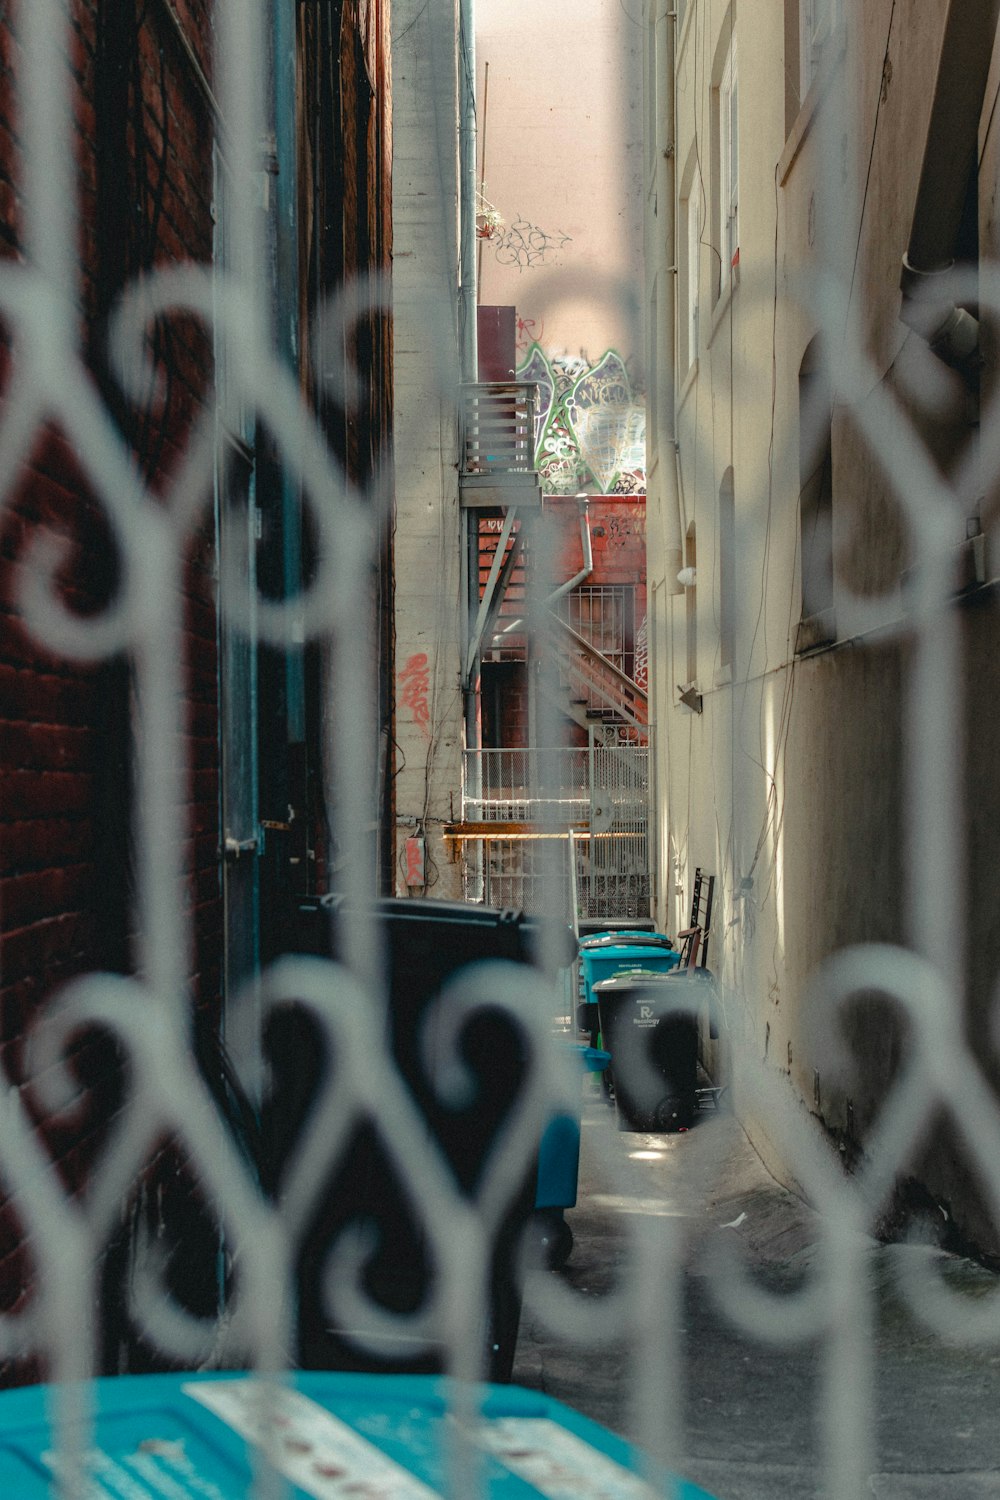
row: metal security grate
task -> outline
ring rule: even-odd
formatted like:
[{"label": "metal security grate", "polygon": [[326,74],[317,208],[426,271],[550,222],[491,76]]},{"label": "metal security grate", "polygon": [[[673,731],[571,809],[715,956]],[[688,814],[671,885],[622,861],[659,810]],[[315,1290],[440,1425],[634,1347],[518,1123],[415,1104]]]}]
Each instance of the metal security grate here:
[{"label": "metal security grate", "polygon": [[[146,5],[168,29],[135,55],[153,67],[178,50],[197,113],[186,144],[204,168],[195,248],[172,241],[189,209],[165,189],[128,206],[131,255],[108,281],[84,274],[80,258],[98,235],[107,268],[129,227],[105,218],[78,159],[90,127],[76,88],[92,63],[123,77],[86,28],[125,9],[24,0],[0,15],[18,128],[0,280],[6,379],[0,416],[0,498],[8,531],[5,683],[34,674],[36,730],[58,704],[70,731],[59,754],[37,749],[45,734],[10,734],[16,757],[50,756],[43,775],[19,762],[5,779],[4,1047],[0,1060],[0,1154],[8,1291],[0,1316],[0,1353],[10,1378],[51,1382],[51,1492],[61,1500],[103,1493],[91,1450],[90,1380],[110,1363],[101,1300],[126,1311],[149,1363],[189,1370],[249,1369],[279,1387],[292,1370],[299,1262],[310,1226],[329,1206],[332,1168],[355,1161],[360,1128],[377,1138],[413,1210],[419,1252],[436,1270],[424,1303],[402,1307],[379,1295],[369,1223],[355,1215],[317,1270],[324,1306],[366,1354],[420,1347],[445,1370],[447,1492],[466,1500],[488,1493],[489,1476],[475,1455],[487,1287],[505,1212],[536,1168],[539,1137],[554,1115],[578,1110],[581,1079],[552,1030],[561,992],[553,970],[497,963],[449,985],[428,1010],[425,1034],[446,1052],[440,1095],[452,1103],[467,1083],[466,1030],[499,1013],[521,1044],[505,1126],[471,1190],[435,1142],[389,1038],[386,955],[373,908],[381,853],[371,834],[393,802],[390,690],[380,679],[390,480],[355,411],[384,334],[390,290],[380,275],[349,275],[377,216],[359,213],[358,244],[311,244],[309,275],[334,260],[339,281],[304,329],[299,305],[276,304],[265,215],[288,186],[276,169],[276,131],[295,123],[290,36],[268,34],[269,8],[246,0]],[[963,537],[970,497],[993,494],[1000,438],[986,389],[976,459],[948,470],[923,442],[913,407],[933,410],[941,383],[919,373],[903,401],[875,367],[846,284],[817,271],[792,288],[734,253],[712,329],[720,339],[736,300],[763,309],[757,339],[731,355],[730,369],[755,354],[768,393],[778,319],[827,324],[859,438],[888,470],[912,549],[894,618],[873,620],[871,595],[844,589],[841,644],[866,661],[886,638],[900,646],[904,783],[900,812],[906,941],[850,945],[826,958],[807,985],[824,1055],[846,1067],[838,1020],[859,995],[887,997],[906,1020],[909,1041],[849,1175],[787,1086],[794,1059],[776,1069],[743,1001],[769,985],[770,970],[723,970],[724,1061],[745,1117],[761,1121],[821,1213],[820,1249],[803,1288],[777,1293],[752,1281],[729,1236],[717,1235],[697,1268],[707,1299],[727,1323],[765,1346],[819,1345],[819,1478],[831,1500],[862,1500],[876,1468],[875,1300],[869,1273],[873,1230],[919,1145],[946,1115],[993,1217],[1000,1220],[1000,1111],[978,1034],[965,1014],[962,878],[968,832],[961,781],[969,745],[963,624],[954,604],[975,551]],[[650,910],[648,808],[667,804],[663,738],[657,746],[478,753],[466,763],[464,818],[495,825],[464,860],[469,896],[538,913],[542,955],[563,953],[567,914],[644,917]],[[680,1469],[685,1451],[684,1214],[623,1216],[619,1279],[600,1297],[516,1265],[526,1304],[552,1334],[595,1352],[624,1341],[630,1431],[656,1461]],[[428,388],[445,393],[457,488],[534,472],[532,389],[515,385],[462,387],[446,353],[434,367],[436,307],[427,321]],[[366,26],[342,44],[336,7],[290,7],[309,41],[325,118],[374,142]],[[322,702],[320,764],[293,758],[266,808],[244,794],[270,726],[251,747],[228,712],[237,680],[254,703],[261,672],[294,726]],[[917,1247],[899,1263],[896,1292],[922,1326],[959,1351],[1000,1344],[998,1293],[964,1300]],[[270,1100],[273,1029],[284,1019],[311,1027],[319,1083],[290,1123],[279,1168],[255,1158],[253,1137]],[[762,696],[733,733],[767,777],[759,844],[738,851],[753,872],[777,846],[786,704],[769,719]],[[332,918],[338,959],[281,950],[286,909],[264,912],[259,880],[276,851],[300,877],[295,901]],[[395,672],[416,735],[453,753],[457,801],[461,735],[443,733],[438,698],[456,699],[466,662],[442,686],[417,650]],[[183,1192],[212,1249],[208,1282],[184,1298],[163,1233],[171,1191]],[[852,126],[835,87],[809,122],[828,202],[840,204]],[[78,859],[58,887],[67,910],[39,925],[40,858],[22,827],[41,808]],[[721,832],[713,955],[753,921],[753,879],[722,868],[740,839]],[[737,544],[770,536],[782,496],[769,487],[772,451],[754,475],[737,474]],[[246,1495],[273,1500],[285,1492],[268,1395],[243,1415],[258,1458]],[[128,756],[75,732],[79,695],[94,683],[117,704]],[[98,781],[118,818],[122,892],[98,890],[92,847],[117,831],[82,814]],[[996,267],[947,282],[953,313],[1000,319]],[[176,158],[180,85],[162,74],[160,122],[143,147],[154,166]],[[414,886],[423,884],[428,829],[456,826],[429,793],[410,833]],[[533,652],[541,719],[558,697],[557,653]],[[421,578],[447,636],[441,557],[427,545]],[[353,49],[358,90],[346,101],[329,88],[328,60]],[[447,31],[427,70],[448,105],[456,38]],[[673,1500],[675,1485],[654,1467],[616,1493]],[[530,644],[553,628],[545,587],[523,610]],[[709,536],[700,528],[698,600],[702,646],[708,621]],[[222,926],[237,908],[255,916],[246,947],[226,946]],[[596,1133],[591,1147],[609,1183],[626,1168]],[[397,490],[419,478],[424,454],[397,453]],[[259,502],[269,483],[285,522],[269,535]],[[693,759],[688,720],[670,743],[671,766]],[[93,938],[102,896],[122,930]],[[676,12],[648,6],[654,44]],[[703,1020],[703,995],[678,988],[678,1004]],[[720,797],[742,796],[734,752]],[[676,848],[669,876],[684,895],[684,850]],[[647,727],[646,694],[631,704],[630,728]],[[287,357],[305,340],[314,354],[307,373]],[[122,149],[147,117],[120,116]],[[617,609],[597,611],[625,652]],[[96,308],[107,321],[107,354],[96,352]],[[227,788],[216,828],[219,743]],[[778,870],[772,880],[809,882],[814,870]],[[436,23],[448,8],[423,5],[413,19]],[[747,665],[733,718],[757,682]],[[712,825],[716,809],[692,809],[687,822]],[[705,8],[686,0],[688,35]],[[299,835],[311,807],[317,846]],[[219,718],[206,710],[224,677]],[[671,687],[658,709],[679,716]]]}]

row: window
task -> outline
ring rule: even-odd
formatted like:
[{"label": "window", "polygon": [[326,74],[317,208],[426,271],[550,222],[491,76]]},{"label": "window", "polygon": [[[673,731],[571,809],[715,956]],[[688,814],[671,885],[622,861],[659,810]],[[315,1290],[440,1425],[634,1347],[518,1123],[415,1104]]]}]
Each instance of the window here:
[{"label": "window", "polygon": [[655,8],[647,24],[647,35],[645,49],[645,110],[646,118],[645,141],[646,146],[645,161],[646,176],[649,180],[655,171],[660,128],[657,77],[656,17]]},{"label": "window", "polygon": [[735,34],[730,33],[728,45],[723,55],[714,92],[713,131],[714,202],[713,207],[713,243],[717,246],[720,259],[717,275],[716,298],[728,287],[735,268],[738,264],[739,244],[739,147],[737,55]]},{"label": "window", "polygon": [[735,605],[736,583],[734,471],[730,466],[724,474],[719,493],[719,511],[718,516],[719,534],[720,584],[719,609],[720,643],[720,663],[723,668],[732,668],[735,643]]},{"label": "window", "polygon": [[720,89],[720,100],[722,163],[720,178],[723,269],[736,265],[739,243],[738,224],[739,173],[738,94],[738,81],[736,67],[735,37],[731,45]]},{"label": "window", "polygon": [[800,544],[802,599],[802,619],[796,648],[801,651],[834,638],[833,617],[834,592],[833,551],[832,398],[828,373],[819,339],[814,339],[805,352],[799,372]]},{"label": "window", "polygon": [[786,135],[790,132],[809,90],[819,71],[828,42],[841,25],[841,0],[785,0],[785,119]]},{"label": "window", "polygon": [[693,174],[686,196],[682,201],[684,232],[684,256],[682,268],[682,312],[680,324],[681,344],[681,371],[688,369],[698,357],[699,343],[699,309],[702,215],[702,197],[699,177]]}]

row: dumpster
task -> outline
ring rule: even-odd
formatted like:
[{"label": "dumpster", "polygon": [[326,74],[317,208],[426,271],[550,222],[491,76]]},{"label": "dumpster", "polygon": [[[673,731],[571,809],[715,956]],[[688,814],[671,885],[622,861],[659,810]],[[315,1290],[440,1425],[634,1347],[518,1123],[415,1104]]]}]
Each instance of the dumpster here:
[{"label": "dumpster", "polygon": [[[245,1500],[256,1492],[256,1452],[266,1432],[270,1462],[287,1483],[289,1500],[344,1496],[391,1496],[398,1500],[430,1500],[452,1492],[447,1459],[455,1438],[444,1383],[434,1377],[300,1373],[289,1386],[270,1386],[264,1411],[272,1423],[261,1431],[261,1382],[241,1372],[107,1377],[91,1384],[94,1426],[88,1457],[87,1496],[141,1500]],[[639,1449],[552,1398],[520,1387],[483,1387],[481,1418],[467,1433],[482,1457],[481,1485],[475,1492],[483,1496],[538,1495],[635,1496],[653,1494],[644,1479],[649,1463]],[[0,1392],[0,1494],[13,1500],[49,1500],[61,1467],[57,1435],[51,1424],[53,1387],[39,1385]],[[668,1491],[679,1500],[712,1500],[701,1488],[679,1480]]]},{"label": "dumpster", "polygon": [[[375,903],[387,977],[389,1042],[395,1063],[463,1192],[473,1197],[491,1145],[509,1110],[517,1107],[523,1060],[520,1034],[500,1015],[478,1014],[464,1035],[464,1058],[476,1081],[475,1096],[466,1108],[454,1109],[441,1102],[437,1061],[422,1034],[423,1016],[447,980],[469,963],[492,959],[531,963],[538,926],[521,913],[456,902],[391,898]],[[384,1356],[332,1325],[323,1294],[325,1268],[331,1247],[349,1224],[367,1220],[376,1226],[380,1242],[365,1270],[367,1293],[390,1312],[407,1313],[421,1307],[434,1275],[419,1222],[397,1180],[378,1130],[378,1101],[373,1101],[371,1119],[360,1122],[350,1150],[334,1165],[319,1207],[306,1235],[298,1265],[298,1363],[302,1368],[433,1374],[441,1369],[441,1352],[415,1340],[411,1354]],[[269,1186],[276,1191],[323,1075],[324,1062],[307,1018],[282,1014],[268,1036],[274,1086],[262,1129],[266,1144]],[[516,1249],[534,1208],[536,1182],[534,1165],[510,1197],[494,1246],[490,1307],[484,1311],[483,1340],[490,1379],[509,1380],[521,1312]],[[300,902],[294,950],[318,956],[337,956],[336,920],[346,910],[339,898],[317,897]],[[566,960],[571,961],[576,945],[567,927]]]},{"label": "dumpster", "polygon": [[693,1011],[680,1008],[690,998],[686,983],[665,973],[632,971],[603,980],[595,986],[602,1036],[611,1054],[617,1123],[621,1130],[668,1131],[690,1127],[697,1103],[698,1018]]},{"label": "dumpster", "polygon": [[[577,1195],[581,1131],[579,1114],[556,1114],[545,1129],[540,1145],[533,1224],[537,1240],[551,1269],[563,1265],[571,1254],[573,1245],[572,1229],[565,1221],[564,1211],[576,1205]],[[582,1064],[587,1073],[602,1073],[612,1060],[607,1052],[593,1047],[576,1046]]]}]

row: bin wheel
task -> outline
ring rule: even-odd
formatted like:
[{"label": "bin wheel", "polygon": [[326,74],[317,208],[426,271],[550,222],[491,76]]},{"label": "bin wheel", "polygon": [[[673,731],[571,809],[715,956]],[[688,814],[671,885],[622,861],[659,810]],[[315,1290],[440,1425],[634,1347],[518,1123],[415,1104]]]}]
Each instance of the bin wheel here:
[{"label": "bin wheel", "polygon": [[548,1270],[557,1270],[566,1264],[572,1252],[574,1241],[572,1230],[565,1220],[561,1212],[537,1211],[535,1219],[536,1242],[544,1257]]},{"label": "bin wheel", "polygon": [[655,1127],[658,1131],[667,1132],[682,1129],[689,1129],[693,1121],[695,1110],[694,1101],[684,1094],[676,1096],[669,1096],[660,1102],[655,1111]]}]

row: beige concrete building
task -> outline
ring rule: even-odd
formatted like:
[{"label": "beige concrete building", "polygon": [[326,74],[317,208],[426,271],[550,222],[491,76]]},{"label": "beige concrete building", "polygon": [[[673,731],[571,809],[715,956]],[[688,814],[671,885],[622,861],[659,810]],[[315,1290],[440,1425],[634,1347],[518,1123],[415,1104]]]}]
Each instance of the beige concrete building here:
[{"label": "beige concrete building", "polygon": [[[648,0],[646,20],[646,320],[649,331],[649,538],[652,713],[659,728],[655,800],[659,845],[658,918],[671,931],[683,923],[696,867],[717,876],[710,964],[721,980],[726,1035],[785,1079],[801,1111],[860,1172],[912,1060],[891,1007],[864,996],[846,1008],[847,1062],[835,1068],[828,1009],[810,991],[817,967],[845,948],[876,941],[918,954],[937,978],[956,1050],[954,1078],[997,1077],[987,1022],[1000,956],[993,889],[998,823],[995,543],[996,460],[979,453],[980,411],[996,387],[987,261],[996,255],[996,65],[989,72],[997,5],[948,5],[945,0],[789,0],[768,7],[715,0]],[[872,1207],[873,1222],[921,1202],[981,1249],[1000,1247],[961,1127],[946,1123],[928,1091],[913,1127],[914,1146],[893,1163],[896,1188]],[[900,289],[904,254],[918,274],[966,263],[977,286],[936,289],[947,275],[915,275],[904,307]],[[789,1152],[766,1118],[746,1118],[752,1137],[777,1169],[789,1171]],[[888,988],[876,963],[865,989]]]},{"label": "beige concrete building", "polygon": [[484,304],[517,307],[519,357],[536,341],[552,356],[567,355],[594,361],[610,349],[641,365],[642,341],[638,319],[642,278],[641,105],[642,30],[623,8],[596,0],[554,0],[542,7],[530,0],[476,0],[476,41],[479,174],[488,199],[504,220],[500,231],[479,245],[479,301]]},{"label": "beige concrete building", "polygon": [[463,561],[463,520],[459,503],[459,426],[456,396],[461,367],[461,334],[456,269],[460,260],[459,171],[458,7],[454,4],[425,6],[421,0],[395,0],[393,7],[393,201],[394,421],[396,533],[395,572],[396,668],[395,726],[396,892],[458,899],[461,895],[460,872],[443,839],[442,827],[455,817],[460,800],[463,736],[462,654],[466,627]]}]

